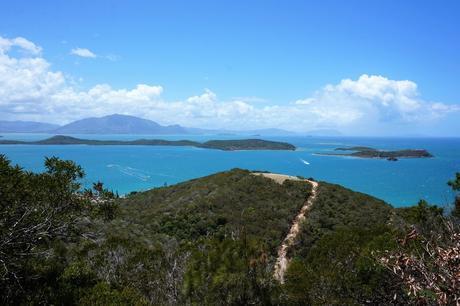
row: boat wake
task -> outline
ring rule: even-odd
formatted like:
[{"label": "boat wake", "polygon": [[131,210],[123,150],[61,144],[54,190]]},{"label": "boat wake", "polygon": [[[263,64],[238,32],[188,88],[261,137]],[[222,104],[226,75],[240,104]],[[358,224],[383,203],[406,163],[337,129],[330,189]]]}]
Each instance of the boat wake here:
[{"label": "boat wake", "polygon": [[310,163],[309,162],[304,160],[305,159],[300,159],[300,161],[306,165],[310,165]]},{"label": "boat wake", "polygon": [[134,168],[128,166],[124,166],[116,164],[108,164],[107,166],[108,168],[112,168],[126,175],[134,177],[143,181],[145,181],[149,180],[151,176],[146,172],[142,170]]}]

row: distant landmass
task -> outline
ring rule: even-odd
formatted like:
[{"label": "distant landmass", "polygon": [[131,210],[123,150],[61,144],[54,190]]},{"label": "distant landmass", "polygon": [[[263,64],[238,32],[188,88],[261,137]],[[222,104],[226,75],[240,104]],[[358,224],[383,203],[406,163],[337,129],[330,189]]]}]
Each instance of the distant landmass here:
[{"label": "distant landmass", "polygon": [[343,154],[339,153],[316,153],[322,155],[343,156],[347,156],[365,158],[375,158],[386,159],[390,161],[396,161],[400,158],[430,158],[434,156],[425,149],[408,149],[391,151],[379,150],[374,148],[359,146],[358,147],[338,148],[334,149],[337,151],[352,151],[352,153]]},{"label": "distant landmass", "polygon": [[283,142],[270,141],[258,139],[226,140],[211,140],[203,143],[187,140],[181,140],[175,141],[156,139],[141,139],[129,141],[113,140],[95,140],[75,138],[74,137],[58,135],[47,139],[36,141],[3,140],[0,140],[0,144],[13,145],[17,144],[32,145],[133,145],[156,146],[191,146],[200,148],[224,150],[225,151],[250,150],[296,150],[295,146],[291,144]]},{"label": "distant landmass", "polygon": [[333,129],[320,129],[312,130],[306,133],[299,133],[277,128],[272,128],[245,130],[209,129],[186,127],[179,125],[162,125],[154,121],[133,116],[117,114],[113,114],[107,116],[86,118],[68,123],[61,126],[54,124],[40,122],[18,121],[0,121],[0,132],[9,133],[39,133],[62,134],[127,134],[150,135],[222,135],[229,136],[233,135],[256,136],[299,136],[303,135],[310,136],[343,136],[341,132]]},{"label": "distant landmass", "polygon": [[59,128],[59,125],[52,124],[39,122],[23,121],[0,121],[0,132],[5,133],[38,133],[49,132]]},{"label": "distant landmass", "polygon": [[285,136],[300,135],[297,133],[276,128],[249,130],[242,130],[209,129],[186,127],[178,125],[161,125],[154,121],[133,116],[117,114],[107,116],[87,118],[75,121],[62,126],[52,124],[37,122],[9,121],[0,121],[0,132],[11,133],[38,133],[63,134],[124,134],[177,135],[183,134],[198,135],[210,134],[215,135],[237,135],[258,136],[262,135],[279,136]]},{"label": "distant landmass", "polygon": [[53,133],[62,134],[163,134],[188,134],[187,130],[183,127],[176,125],[163,126],[153,121],[132,116],[115,114],[98,118],[88,118],[75,121],[54,130]]}]

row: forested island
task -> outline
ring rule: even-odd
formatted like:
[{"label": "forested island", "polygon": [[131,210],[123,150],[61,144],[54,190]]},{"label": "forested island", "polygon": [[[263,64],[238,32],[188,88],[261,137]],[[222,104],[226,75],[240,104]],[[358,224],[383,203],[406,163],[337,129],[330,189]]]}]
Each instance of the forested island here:
[{"label": "forested island", "polygon": [[[0,154],[0,289],[0,301],[4,305],[323,305],[454,305],[459,302],[460,285],[458,281],[460,250],[460,198],[452,210],[447,211],[422,201],[418,205],[404,208],[395,208],[379,199],[332,184],[292,177],[281,182],[243,169],[234,169],[174,185],[131,194],[121,199],[100,182],[95,182],[92,189],[83,189],[84,170],[74,162],[51,158],[46,159],[44,173],[29,172],[11,164],[7,158]],[[314,193],[314,201],[301,220],[287,254],[287,270],[282,283],[273,276],[281,244],[292,228],[293,221]],[[460,173],[449,183],[454,191],[460,191]]]},{"label": "forested island", "polygon": [[391,161],[395,161],[399,158],[430,158],[434,156],[426,150],[422,149],[409,149],[390,151],[383,150],[379,150],[374,148],[361,146],[354,147],[336,148],[335,151],[351,151],[351,153],[317,153],[318,155],[341,156],[347,156],[363,158],[373,158],[386,159]]},{"label": "forested island", "polygon": [[43,140],[33,141],[5,140],[0,140],[0,144],[7,145],[19,144],[30,145],[131,145],[154,146],[189,146],[208,149],[215,149],[227,151],[248,150],[294,150],[297,148],[294,145],[284,142],[271,141],[258,139],[224,140],[210,140],[203,143],[189,140],[173,140],[151,139],[125,140],[127,141],[117,140],[101,140],[81,139],[69,136],[58,135]]}]

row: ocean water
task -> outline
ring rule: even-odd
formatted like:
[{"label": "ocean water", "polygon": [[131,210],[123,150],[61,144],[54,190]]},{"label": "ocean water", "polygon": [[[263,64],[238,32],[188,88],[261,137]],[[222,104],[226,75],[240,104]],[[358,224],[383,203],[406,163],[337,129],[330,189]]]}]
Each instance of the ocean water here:
[{"label": "ocean water", "polygon": [[[82,183],[87,186],[98,180],[102,181],[108,188],[123,194],[133,191],[147,190],[154,187],[173,184],[187,180],[238,167],[253,170],[261,170],[303,176],[340,184],[346,187],[378,197],[397,207],[412,205],[423,199],[433,204],[446,205],[452,202],[454,196],[447,185],[447,181],[454,177],[455,172],[460,172],[460,138],[367,138],[345,137],[261,137],[264,139],[290,142],[299,148],[295,151],[234,151],[230,152],[189,147],[133,146],[97,146],[75,145],[68,146],[56,145],[49,146],[27,145],[0,145],[0,154],[5,154],[12,162],[32,171],[43,171],[43,161],[45,156],[57,156],[64,159],[74,160],[84,168],[86,176]],[[430,159],[400,159],[397,163],[384,160],[326,156],[315,155],[315,153],[331,152],[337,147],[358,145],[384,149],[424,148],[431,152],[435,157]],[[75,137],[98,139],[136,139],[140,138],[189,139],[198,140],[244,138],[240,136],[208,136],[100,135],[71,135]],[[11,139],[34,140],[51,137],[47,134],[2,134],[2,139]]]}]

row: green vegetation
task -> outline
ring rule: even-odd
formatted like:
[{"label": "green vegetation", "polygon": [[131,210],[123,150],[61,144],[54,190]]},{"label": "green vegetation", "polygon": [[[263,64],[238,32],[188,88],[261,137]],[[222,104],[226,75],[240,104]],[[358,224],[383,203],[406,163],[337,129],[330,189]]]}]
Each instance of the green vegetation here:
[{"label": "green vegetation", "polygon": [[[346,189],[340,186],[321,182],[317,199],[304,223],[295,248],[291,254],[293,261],[287,272],[287,281],[285,287],[288,304],[326,304],[330,305],[347,304],[409,304],[422,301],[434,303],[436,294],[422,298],[408,295],[409,286],[397,275],[391,272],[394,266],[383,266],[380,259],[387,254],[396,254],[400,243],[406,240],[406,232],[416,232],[421,236],[439,237],[439,245],[450,239],[442,225],[451,218],[443,215],[443,209],[428,205],[425,201],[421,201],[415,206],[396,209],[373,197]],[[423,248],[424,240],[420,239],[405,251],[413,256]],[[457,224],[456,230],[458,234],[458,220],[453,219]]]},{"label": "green vegetation", "polygon": [[12,145],[17,144],[42,145],[132,145],[155,146],[191,146],[200,148],[215,149],[228,151],[243,150],[295,150],[296,146],[283,142],[270,141],[258,139],[226,140],[211,140],[203,143],[187,140],[181,140],[175,141],[171,140],[151,139],[141,139],[129,141],[113,140],[99,140],[81,139],[68,136],[57,135],[47,139],[36,141],[1,140],[0,144]]},{"label": "green vegetation", "polygon": [[130,226],[137,224],[144,228],[149,233],[159,233],[166,234],[180,240],[188,241],[211,235],[222,238],[241,235],[244,230],[246,235],[260,239],[271,248],[275,248],[288,230],[292,217],[301,207],[311,191],[311,187],[308,183],[296,181],[287,181],[283,186],[259,176],[251,175],[249,171],[236,169],[168,187],[154,189],[146,192],[133,195],[123,202],[123,214],[127,217],[122,221],[129,221]]},{"label": "green vegetation", "polygon": [[403,293],[401,288],[394,289],[391,285],[395,278],[388,271],[376,263],[371,252],[394,248],[397,232],[395,227],[388,225],[390,219],[394,218],[395,212],[393,208],[382,201],[367,195],[349,190],[337,185],[320,182],[318,196],[306,220],[302,225],[296,248],[292,251],[293,263],[288,270],[286,286],[288,301],[293,304],[303,303],[310,304],[381,304],[390,303],[395,293]]},{"label": "green vegetation", "polygon": [[[393,270],[399,263],[393,260],[393,254],[418,258],[430,237],[436,237],[436,250],[450,250],[457,242],[447,237],[458,237],[458,218],[444,215],[442,210],[423,201],[413,207],[396,209],[380,200],[336,185],[320,182],[317,198],[301,227],[301,232],[288,256],[291,260],[286,276],[286,283],[282,285],[272,277],[279,245],[289,230],[292,220],[312,192],[309,182],[287,180],[281,185],[265,177],[252,175],[248,170],[235,169],[171,186],[135,193],[123,199],[118,199],[98,182],[89,190],[82,190],[79,182],[84,174],[81,168],[72,162],[52,158],[45,160],[46,172],[38,174],[27,172],[0,156],[0,298],[3,304],[111,305],[339,305],[441,303],[444,293],[446,303],[454,301],[447,295],[457,290],[456,284],[423,279],[415,271],[404,267],[404,275],[413,276],[423,290],[409,296],[410,287],[404,278]],[[449,270],[437,268],[438,259],[429,263],[422,271],[434,271],[449,281],[459,265],[455,256],[442,261],[443,267],[453,267]],[[453,224],[446,231],[445,223]]]},{"label": "green vegetation", "polygon": [[[0,273],[1,301],[5,304],[28,303],[32,304],[52,301],[57,298],[64,299],[65,288],[56,289],[58,282],[70,267],[68,253],[76,243],[81,242],[90,219],[97,220],[103,206],[106,213],[115,208],[114,198],[112,193],[104,189],[102,185],[98,185],[95,191],[99,196],[96,204],[94,199],[77,193],[80,188],[79,180],[84,176],[83,168],[70,161],[63,161],[54,157],[45,159],[46,172],[38,174],[25,171],[17,166],[12,166],[4,156],[0,155]],[[85,194],[91,192],[86,189]],[[86,272],[78,270],[80,274]]]},{"label": "green vegetation", "polygon": [[280,150],[294,150],[297,148],[293,145],[288,143],[282,142],[271,141],[256,139],[245,139],[243,140],[211,140],[204,143],[199,147],[226,150]]},{"label": "green vegetation", "polygon": [[374,158],[387,159],[393,161],[397,160],[397,158],[430,158],[434,156],[427,151],[423,149],[410,149],[391,151],[385,151],[367,147],[352,147],[348,148],[338,148],[334,150],[339,151],[354,151],[351,153],[346,154],[326,153],[317,153],[321,155],[344,156],[348,156],[364,158]]},{"label": "green vegetation", "polygon": [[456,178],[448,182],[448,184],[456,194],[455,203],[454,205],[452,214],[457,217],[460,218],[460,173],[456,173]]}]

